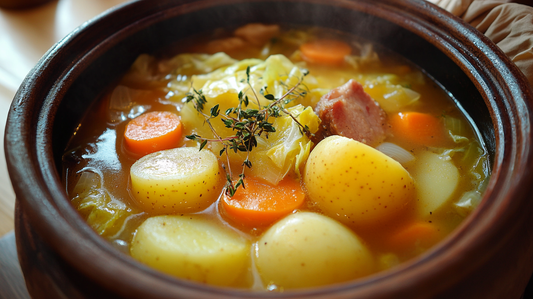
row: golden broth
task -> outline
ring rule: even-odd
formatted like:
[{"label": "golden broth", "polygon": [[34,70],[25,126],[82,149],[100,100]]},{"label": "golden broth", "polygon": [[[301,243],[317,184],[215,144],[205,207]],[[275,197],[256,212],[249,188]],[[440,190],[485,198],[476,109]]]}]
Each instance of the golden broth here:
[{"label": "golden broth", "polygon": [[[400,135],[388,134],[385,142],[398,145],[414,156],[414,161],[401,163],[408,172],[420,172],[417,162],[427,153],[433,153],[454,166],[459,174],[455,190],[441,207],[422,214],[418,206],[420,198],[413,199],[395,219],[384,224],[365,228],[350,228],[370,250],[374,264],[370,273],[381,271],[420,255],[451,232],[476,205],[490,171],[486,151],[480,143],[472,126],[462,112],[439,86],[414,66],[394,54],[381,49],[377,50],[354,37],[319,29],[283,29],[280,33],[260,46],[249,45],[241,48],[228,50],[229,55],[238,60],[253,57],[263,60],[275,54],[282,54],[290,58],[295,65],[308,70],[316,86],[300,103],[314,106],[322,95],[352,79],[361,83],[366,91],[375,99],[388,97],[407,88],[420,95],[415,102],[404,106],[389,114],[389,118],[394,114],[415,111],[432,115],[438,118],[447,132],[453,134],[457,139],[450,138],[439,148],[413,143]],[[191,85],[203,81],[195,76],[200,72],[193,68],[181,67],[181,71],[176,71],[176,62],[164,57],[158,60],[145,56],[137,60],[129,72],[116,87],[98,102],[80,125],[63,158],[66,187],[76,208],[93,228],[120,250],[129,254],[132,240],[139,225],[151,216],[148,211],[142,211],[133,198],[129,170],[139,157],[127,150],[124,145],[124,131],[129,120],[147,111],[171,111],[184,118],[184,113],[190,113],[183,100]],[[259,239],[272,224],[249,226],[227,218],[219,207],[220,198],[206,209],[195,213],[216,223],[225,229],[235,232],[250,244],[245,270],[229,286],[255,289],[282,290],[285,286],[262,280],[254,261]],[[345,41],[353,47],[352,60],[340,65],[323,65],[307,63],[298,51],[300,42],[325,36]],[[439,232],[428,240],[415,239],[408,245],[392,241],[401,229],[413,222],[428,223]],[[209,35],[184,41],[180,52],[210,50],[207,46],[214,36]],[[186,126],[189,122],[184,122],[184,136],[175,147],[196,146],[196,142],[186,139],[185,135],[198,132],[199,128]],[[296,210],[299,211],[323,212],[307,197],[305,203]],[[214,39],[231,38],[231,32],[216,32]],[[220,157],[220,163],[225,163],[225,158]],[[292,171],[288,175],[299,177]],[[139,75],[143,67],[144,77]]]}]

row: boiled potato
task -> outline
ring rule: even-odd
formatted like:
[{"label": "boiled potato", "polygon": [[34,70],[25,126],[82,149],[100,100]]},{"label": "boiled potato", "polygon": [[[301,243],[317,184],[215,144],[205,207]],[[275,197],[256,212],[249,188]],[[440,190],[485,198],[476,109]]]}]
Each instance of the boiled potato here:
[{"label": "boiled potato", "polygon": [[338,222],[328,217],[319,214],[308,212],[302,212],[290,215],[273,225],[260,239],[257,243],[255,262],[259,273],[264,284],[286,289],[292,288],[313,287],[346,281],[370,274],[374,269],[374,260],[372,255],[366,247],[353,232]]},{"label": "boiled potato", "polygon": [[143,263],[165,273],[186,279],[221,286],[228,286],[233,284],[237,278],[247,267],[249,263],[250,243],[236,233],[199,217],[191,215],[181,216],[172,216],[156,216],[147,219],[137,230],[131,244],[130,252],[133,257]]},{"label": "boiled potato", "polygon": [[224,179],[216,156],[210,151],[205,149],[200,152],[197,148],[189,147],[187,148],[178,148],[156,152],[143,157],[134,163],[130,170],[132,193],[138,205],[146,211],[153,214],[163,214],[200,211],[206,208],[217,199],[221,191]]},{"label": "boiled potato", "polygon": [[413,168],[412,173],[416,182],[417,190],[417,210],[421,216],[429,216],[445,203],[447,202],[457,187],[459,180],[459,171],[452,161],[444,159],[432,152],[422,152],[419,156]]},{"label": "boiled potato", "polygon": [[325,214],[350,226],[360,227],[379,224],[389,221],[399,214],[415,197],[415,190],[413,181],[410,175],[399,163],[375,149],[352,139],[339,136],[331,136],[321,141],[313,150],[306,163],[304,181],[309,197]]}]

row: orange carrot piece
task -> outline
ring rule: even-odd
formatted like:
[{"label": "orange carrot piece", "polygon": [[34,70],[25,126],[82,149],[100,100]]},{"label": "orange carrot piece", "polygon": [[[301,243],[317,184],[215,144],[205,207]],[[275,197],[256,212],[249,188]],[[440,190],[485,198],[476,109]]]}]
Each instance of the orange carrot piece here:
[{"label": "orange carrot piece", "polygon": [[416,246],[420,246],[424,248],[429,248],[440,240],[442,235],[438,228],[434,224],[426,222],[419,221],[410,224],[402,228],[390,237],[389,242],[391,247],[397,250],[404,250],[409,248],[413,248]]},{"label": "orange carrot piece", "polygon": [[291,178],[287,177],[274,186],[266,182],[259,179],[246,177],[244,181],[245,188],[239,187],[232,198],[225,194],[220,202],[226,215],[235,222],[251,227],[262,226],[271,223],[295,210],[303,203],[305,196],[299,182]]},{"label": "orange carrot piece", "polygon": [[398,137],[404,138],[408,141],[421,145],[430,146],[437,146],[442,145],[448,140],[445,132],[443,123],[440,122],[438,118],[427,113],[413,112],[403,112],[392,116],[389,120],[393,134]]},{"label": "orange carrot piece", "polygon": [[326,39],[321,39],[305,43],[300,46],[300,50],[302,54],[303,59],[311,63],[323,64],[330,65],[336,65],[341,64],[344,60],[345,56],[350,54],[352,49],[347,43],[338,40]]},{"label": "orange carrot piece", "polygon": [[128,124],[124,133],[125,143],[127,149],[137,155],[144,155],[158,151],[173,148],[177,146],[181,138],[182,130],[182,125],[178,116],[173,113],[165,111],[156,111],[143,114],[132,120]]}]

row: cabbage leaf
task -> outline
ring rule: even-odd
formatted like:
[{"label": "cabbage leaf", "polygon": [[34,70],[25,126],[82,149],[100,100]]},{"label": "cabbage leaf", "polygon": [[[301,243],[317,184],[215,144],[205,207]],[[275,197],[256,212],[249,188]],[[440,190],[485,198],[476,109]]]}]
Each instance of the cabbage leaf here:
[{"label": "cabbage leaf", "polygon": [[[206,97],[207,101],[203,111],[207,114],[214,105],[219,105],[221,112],[239,105],[238,94],[242,91],[250,100],[249,108],[260,109],[271,102],[261,93],[262,89],[278,98],[282,97],[291,87],[295,86],[304,75],[305,71],[294,64],[283,55],[272,55],[265,60],[255,59],[246,59],[227,66],[222,67],[206,74],[192,76],[192,87],[197,90],[201,90]],[[277,130],[266,137],[258,137],[258,145],[250,154],[249,159],[252,163],[252,167],[246,173],[276,184],[292,170],[298,176],[300,168],[306,160],[312,145],[311,140],[300,132],[300,128],[293,120],[291,116],[295,117],[301,124],[308,127],[311,133],[317,132],[320,123],[320,119],[307,104],[310,97],[316,96],[317,92],[308,92],[297,100],[285,102],[285,106],[291,115],[283,113],[281,117],[270,121]],[[216,138],[209,127],[205,122],[205,117],[196,111],[192,103],[185,103],[181,110],[182,121],[187,135],[197,134],[205,138]],[[242,164],[246,158],[247,152],[229,152],[231,167],[239,172]],[[233,131],[225,127],[221,121],[213,120],[212,124],[214,129],[222,138],[234,135]],[[306,76],[302,84],[309,91],[316,87],[316,80],[310,76]],[[222,148],[221,144],[214,142],[210,144],[214,152],[219,152]]]},{"label": "cabbage leaf", "polygon": [[72,192],[73,197],[72,200],[73,205],[86,220],[89,225],[99,234],[107,237],[112,236],[118,233],[122,227],[122,224],[131,216],[136,213],[130,208],[129,208],[121,201],[113,197],[103,186],[102,177],[98,174],[91,171],[83,171],[77,183]]}]

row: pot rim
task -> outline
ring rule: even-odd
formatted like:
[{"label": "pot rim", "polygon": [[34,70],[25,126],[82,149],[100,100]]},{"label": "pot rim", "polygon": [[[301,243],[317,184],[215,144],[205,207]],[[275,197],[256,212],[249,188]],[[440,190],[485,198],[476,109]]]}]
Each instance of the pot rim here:
[{"label": "pot rim", "polygon": [[[503,236],[497,244],[493,244],[493,236],[518,229],[512,216],[524,206],[515,198],[526,198],[528,191],[523,185],[533,182],[533,175],[527,166],[533,162],[533,152],[531,148],[532,94],[526,79],[498,48],[483,35],[458,18],[426,2],[414,0],[403,1],[385,0],[376,5],[370,0],[353,1],[339,0],[289,0],[293,2],[308,2],[340,6],[373,15],[410,30],[425,39],[434,38],[440,41],[435,45],[461,67],[477,87],[489,108],[494,126],[496,145],[492,176],[480,206],[445,240],[424,255],[390,270],[356,281],[322,288],[290,291],[283,293],[252,292],[232,289],[224,289],[176,279],[153,270],[120,253],[90,229],[70,205],[55,164],[50,143],[52,118],[47,120],[43,115],[54,115],[56,106],[51,105],[59,94],[63,96],[78,74],[84,71],[83,63],[91,60],[117,43],[116,37],[123,38],[156,22],[213,5],[212,1],[183,1],[161,0],[148,11],[144,1],[138,0],[115,8],[84,24],[59,42],[47,52],[26,78],[17,93],[10,109],[6,128],[5,149],[8,168],[18,200],[24,202],[25,212],[40,225],[35,227],[58,253],[66,261],[88,277],[109,289],[117,286],[122,295],[139,297],[150,296],[196,297],[202,294],[217,295],[220,299],[241,296],[260,298],[302,296],[363,296],[400,292],[420,281],[433,282],[435,295],[447,287],[436,279],[437,270],[463,274],[454,276],[458,281],[507,240]],[[74,54],[69,52],[70,48],[79,43],[88,43],[86,52]],[[465,257],[477,252],[480,258],[465,268]],[[97,24],[110,26],[104,35],[98,36]],[[484,69],[486,65],[498,65],[498,74]],[[491,249],[479,253],[481,248],[486,249],[488,244],[492,244]],[[248,2],[243,0],[231,0],[231,3]],[[39,165],[39,170],[33,171],[34,165]],[[154,290],[149,294],[145,293],[148,288]],[[68,60],[72,55],[76,55],[75,60]],[[374,11],[373,6],[381,7]]]}]

